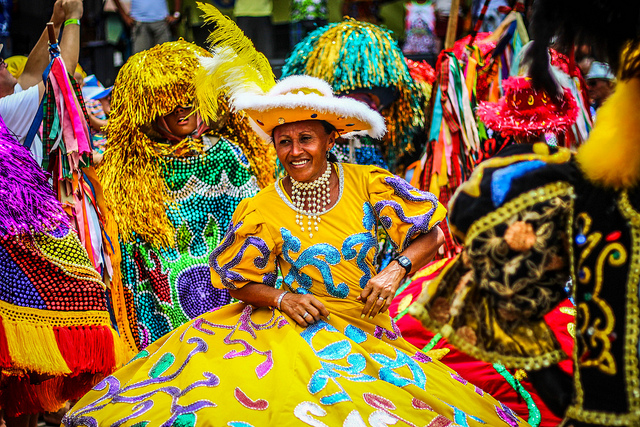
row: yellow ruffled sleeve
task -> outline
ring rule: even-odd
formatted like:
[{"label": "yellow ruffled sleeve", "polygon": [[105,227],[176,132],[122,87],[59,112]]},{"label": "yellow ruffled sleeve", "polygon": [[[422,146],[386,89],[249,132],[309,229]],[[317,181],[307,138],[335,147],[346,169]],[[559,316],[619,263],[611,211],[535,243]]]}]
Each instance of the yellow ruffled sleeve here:
[{"label": "yellow ruffled sleeve", "polygon": [[380,168],[373,167],[368,178],[369,199],[380,222],[385,229],[395,249],[402,252],[419,234],[428,232],[445,218],[446,210],[433,194],[419,190],[411,186],[407,181]]},{"label": "yellow ruffled sleeve", "polygon": [[250,282],[256,282],[274,286],[277,278],[277,266],[274,251],[275,244],[265,224],[261,214],[256,210],[252,199],[243,199],[235,210],[230,227],[220,244],[214,250],[210,256],[209,261],[212,283],[214,287],[233,290],[238,289]]}]

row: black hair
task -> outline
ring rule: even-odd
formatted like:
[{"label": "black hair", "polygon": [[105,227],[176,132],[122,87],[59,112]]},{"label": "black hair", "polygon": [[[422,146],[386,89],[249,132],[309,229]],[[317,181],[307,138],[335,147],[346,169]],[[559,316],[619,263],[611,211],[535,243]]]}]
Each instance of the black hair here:
[{"label": "black hair", "polygon": [[335,126],[328,122],[324,120],[320,120],[320,123],[323,127],[327,135],[331,135],[333,132],[337,132],[337,130]]}]

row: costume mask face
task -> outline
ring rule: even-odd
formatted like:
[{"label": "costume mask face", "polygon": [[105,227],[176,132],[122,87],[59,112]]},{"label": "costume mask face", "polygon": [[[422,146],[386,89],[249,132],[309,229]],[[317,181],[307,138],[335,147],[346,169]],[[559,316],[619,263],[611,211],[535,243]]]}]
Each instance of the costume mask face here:
[{"label": "costume mask face", "polygon": [[274,128],[274,144],[278,158],[289,175],[298,182],[311,182],[321,176],[326,169],[326,153],[333,147],[335,140],[333,134],[327,134],[320,121],[314,120],[308,120],[284,124]]},{"label": "costume mask face", "polygon": [[170,113],[164,117],[165,121],[170,132],[174,135],[180,138],[183,138],[191,134],[197,128],[197,119],[195,114],[189,114],[193,111],[193,106],[178,106]]}]

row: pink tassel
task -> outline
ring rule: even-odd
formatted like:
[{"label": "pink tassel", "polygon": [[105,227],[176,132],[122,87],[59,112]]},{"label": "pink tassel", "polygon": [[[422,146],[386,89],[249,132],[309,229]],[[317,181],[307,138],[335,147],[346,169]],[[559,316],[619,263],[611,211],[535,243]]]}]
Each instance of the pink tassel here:
[{"label": "pink tassel", "polygon": [[71,125],[77,145],[78,152],[81,154],[88,153],[91,151],[88,144],[88,136],[86,132],[86,126],[83,126],[84,119],[80,114],[77,101],[74,96],[74,92],[69,79],[63,62],[61,58],[56,58],[52,66],[51,73],[55,78],[64,97],[66,109],[69,117],[71,121]]}]

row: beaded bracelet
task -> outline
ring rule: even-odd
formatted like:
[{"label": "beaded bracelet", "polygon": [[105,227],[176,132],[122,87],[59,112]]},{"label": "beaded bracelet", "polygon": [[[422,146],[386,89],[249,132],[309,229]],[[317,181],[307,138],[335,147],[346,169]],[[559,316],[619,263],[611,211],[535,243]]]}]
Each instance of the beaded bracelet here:
[{"label": "beaded bracelet", "polygon": [[64,22],[64,26],[71,25],[71,24],[75,24],[80,26],[80,19],[74,18],[70,19],[68,19]]},{"label": "beaded bracelet", "polygon": [[281,303],[285,295],[290,292],[284,290],[279,296],[277,300],[277,301],[276,305],[278,310],[281,310]]}]

